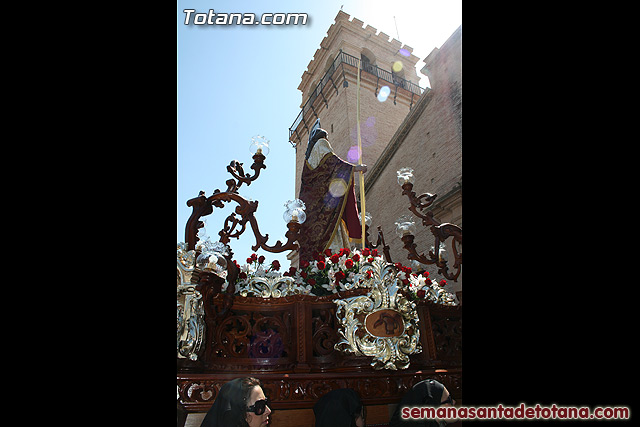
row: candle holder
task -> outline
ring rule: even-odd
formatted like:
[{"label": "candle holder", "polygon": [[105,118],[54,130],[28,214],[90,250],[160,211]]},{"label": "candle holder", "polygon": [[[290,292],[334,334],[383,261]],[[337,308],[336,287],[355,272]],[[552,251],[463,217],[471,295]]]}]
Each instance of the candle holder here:
[{"label": "candle holder", "polygon": [[[187,201],[187,205],[193,208],[192,213],[187,222],[185,233],[185,238],[188,250],[196,249],[198,240],[197,231],[205,225],[199,218],[209,215],[213,212],[213,206],[223,208],[225,203],[236,202],[239,206],[225,219],[223,229],[218,233],[222,244],[227,245],[231,238],[237,238],[244,233],[248,222],[256,238],[256,245],[251,247],[254,251],[261,247],[267,251],[276,253],[288,250],[295,250],[299,246],[290,239],[284,245],[279,241],[273,246],[267,246],[268,234],[263,236],[260,232],[257,221],[254,215],[259,202],[248,200],[237,192],[243,184],[249,185],[259,177],[262,169],[266,169],[264,162],[269,152],[269,141],[259,135],[252,138],[250,149],[254,162],[251,167],[254,171],[253,176],[245,173],[241,162],[233,160],[226,168],[233,178],[226,181],[227,187],[226,191],[222,192],[217,188],[210,197],[206,197],[204,191],[200,191],[198,196]],[[291,233],[286,233],[292,238],[297,238]],[[230,249],[228,257],[233,256]]]},{"label": "candle holder", "polygon": [[[429,227],[435,238],[434,248],[428,252],[426,257],[424,253],[420,254],[415,250],[417,246],[414,242],[415,237],[415,225],[410,218],[402,217],[396,222],[398,235],[402,239],[405,249],[409,252],[408,259],[417,261],[424,264],[436,264],[439,274],[450,280],[457,281],[461,271],[462,259],[462,252],[458,250],[457,245],[462,245],[462,230],[459,226],[449,223],[442,223],[433,217],[433,211],[422,212],[433,204],[438,194],[425,193],[417,197],[413,189],[415,179],[412,168],[402,168],[397,171],[398,183],[402,189],[402,195],[406,195],[410,202],[409,210],[421,220],[424,227]],[[452,250],[454,258],[454,263],[452,268],[456,270],[452,274],[448,268],[446,256],[441,256],[441,245],[450,237],[452,237]]]},{"label": "candle holder", "polygon": [[399,237],[403,237],[409,234],[413,235],[416,231],[415,222],[411,216],[403,215],[395,222],[396,226],[396,232]]},{"label": "candle holder", "polygon": [[[369,229],[371,225],[372,221],[372,217],[369,212],[365,212],[365,245],[367,248],[374,249],[382,248],[385,259],[387,262],[391,263],[393,262],[390,255],[390,247],[386,244],[382,230],[381,226],[377,227],[378,234],[377,235],[377,240],[375,244],[370,241]],[[360,212],[358,216],[362,222],[362,216]]]},{"label": "candle holder", "polygon": [[269,141],[264,137],[260,135],[255,135],[257,136],[252,137],[252,142],[250,146],[250,152],[255,155],[262,155],[267,156],[269,153]]},{"label": "candle holder", "polygon": [[244,165],[236,160],[231,161],[230,165],[227,166],[227,170],[235,179],[231,179],[226,182],[228,187],[226,192],[237,192],[240,187],[243,183],[248,186],[259,177],[261,169],[266,169],[264,162],[269,152],[269,141],[263,137],[258,135],[253,137],[250,149],[254,162],[250,168],[254,170],[253,176],[246,174],[242,167]]},{"label": "candle holder", "polygon": [[[298,199],[287,202],[285,216],[288,230],[285,235],[287,241],[283,244],[279,239],[273,247],[267,244],[269,234],[261,235],[255,215],[259,202],[246,199],[237,192],[243,184],[249,185],[259,177],[262,169],[266,169],[264,162],[269,152],[268,142],[263,136],[252,137],[250,148],[254,162],[251,167],[254,171],[254,175],[249,175],[244,172],[243,163],[233,159],[226,168],[233,178],[226,181],[227,187],[226,191],[215,190],[212,195],[207,197],[204,191],[200,191],[198,196],[187,201],[187,206],[192,207],[192,212],[187,222],[185,232],[187,251],[194,250],[196,262],[191,281],[208,301],[220,292],[225,279],[228,283],[222,310],[213,312],[211,305],[205,304],[206,315],[212,318],[224,315],[232,305],[235,287],[240,272],[233,260],[233,252],[228,245],[231,238],[237,238],[245,232],[248,222],[256,239],[256,244],[252,246],[253,252],[260,248],[272,253],[278,253],[299,248],[298,241],[301,224],[306,220],[304,203]],[[225,220],[222,230],[218,233],[220,237],[219,242],[199,241],[205,233],[199,235],[198,231],[204,227],[204,221],[200,219],[212,213],[214,207],[223,208],[225,204],[233,201],[239,205]]]},{"label": "candle holder", "polygon": [[305,211],[306,207],[303,201],[299,199],[295,199],[286,202],[285,205],[286,209],[283,215],[283,217],[286,223],[290,223],[293,222],[299,224],[303,224],[306,220],[306,215]]}]

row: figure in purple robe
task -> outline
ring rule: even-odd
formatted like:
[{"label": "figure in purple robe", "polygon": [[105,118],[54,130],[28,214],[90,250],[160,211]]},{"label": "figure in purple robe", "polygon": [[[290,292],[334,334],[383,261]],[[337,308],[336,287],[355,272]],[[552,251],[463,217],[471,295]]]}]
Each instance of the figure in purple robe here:
[{"label": "figure in purple robe", "polygon": [[311,132],[303,166],[299,198],[305,203],[307,220],[301,227],[300,238],[299,261],[312,261],[317,254],[329,249],[335,254],[342,248],[351,248],[361,237],[361,225],[358,215],[354,185],[354,173],[367,170],[366,165],[354,165],[339,158],[334,152],[327,138],[327,132],[319,127],[319,121],[317,121]]}]

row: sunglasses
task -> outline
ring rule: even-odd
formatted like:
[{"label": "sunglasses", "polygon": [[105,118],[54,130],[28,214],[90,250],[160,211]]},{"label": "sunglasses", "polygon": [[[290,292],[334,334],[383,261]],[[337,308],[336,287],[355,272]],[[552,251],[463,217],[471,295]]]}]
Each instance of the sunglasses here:
[{"label": "sunglasses", "polygon": [[261,415],[265,412],[267,405],[268,401],[266,399],[262,399],[257,401],[252,405],[248,407],[246,411],[255,413],[257,415]]}]

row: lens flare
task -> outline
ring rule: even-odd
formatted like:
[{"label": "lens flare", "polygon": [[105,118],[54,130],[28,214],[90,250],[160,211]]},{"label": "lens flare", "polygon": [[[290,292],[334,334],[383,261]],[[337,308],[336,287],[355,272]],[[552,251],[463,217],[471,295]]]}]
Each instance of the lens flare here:
[{"label": "lens flare", "polygon": [[[361,133],[361,145],[364,151],[367,150],[363,147],[367,147],[375,144],[378,136],[374,117],[369,117],[366,121],[362,122],[360,127]],[[358,147],[357,132],[357,126],[353,126],[350,131],[351,149],[354,150],[351,155],[355,158],[357,155],[356,148],[352,148],[355,146]],[[352,158],[347,160],[353,162]],[[346,155],[349,156],[348,152]],[[386,96],[383,98],[386,99]]]},{"label": "lens flare", "polygon": [[[345,181],[339,178],[337,178],[332,180],[329,186],[329,190],[330,194],[334,197],[341,197],[346,193],[347,189],[347,185]],[[357,146],[356,149],[357,151]]]},{"label": "lens flare", "polygon": [[375,126],[376,120],[377,119],[373,116],[369,116],[365,122],[365,126],[370,127],[371,127]]},{"label": "lens flare", "polygon": [[403,48],[404,49],[400,49],[399,52],[402,55],[406,57],[409,57],[411,54],[408,50]]},{"label": "lens flare", "polygon": [[348,150],[347,157],[348,161],[352,163],[357,163],[360,156],[360,151],[357,146],[353,146]]},{"label": "lens flare", "polygon": [[384,86],[382,87],[381,87],[377,97],[380,102],[385,102],[388,97],[391,91],[389,87],[390,86]]},{"label": "lens flare", "polygon": [[402,62],[398,61],[395,61],[392,67],[393,71],[396,72],[396,73],[401,71],[403,67],[403,66]]}]

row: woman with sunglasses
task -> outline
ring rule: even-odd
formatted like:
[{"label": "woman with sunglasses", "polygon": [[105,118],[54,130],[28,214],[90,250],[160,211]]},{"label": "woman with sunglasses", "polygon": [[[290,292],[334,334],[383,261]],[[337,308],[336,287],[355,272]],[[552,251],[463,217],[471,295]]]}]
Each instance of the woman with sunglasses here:
[{"label": "woman with sunglasses", "polygon": [[267,405],[267,401],[259,381],[254,378],[246,377],[248,378],[238,378],[230,381],[222,386],[212,406],[205,417],[202,422],[201,427],[264,427],[268,424],[271,411]]}]

